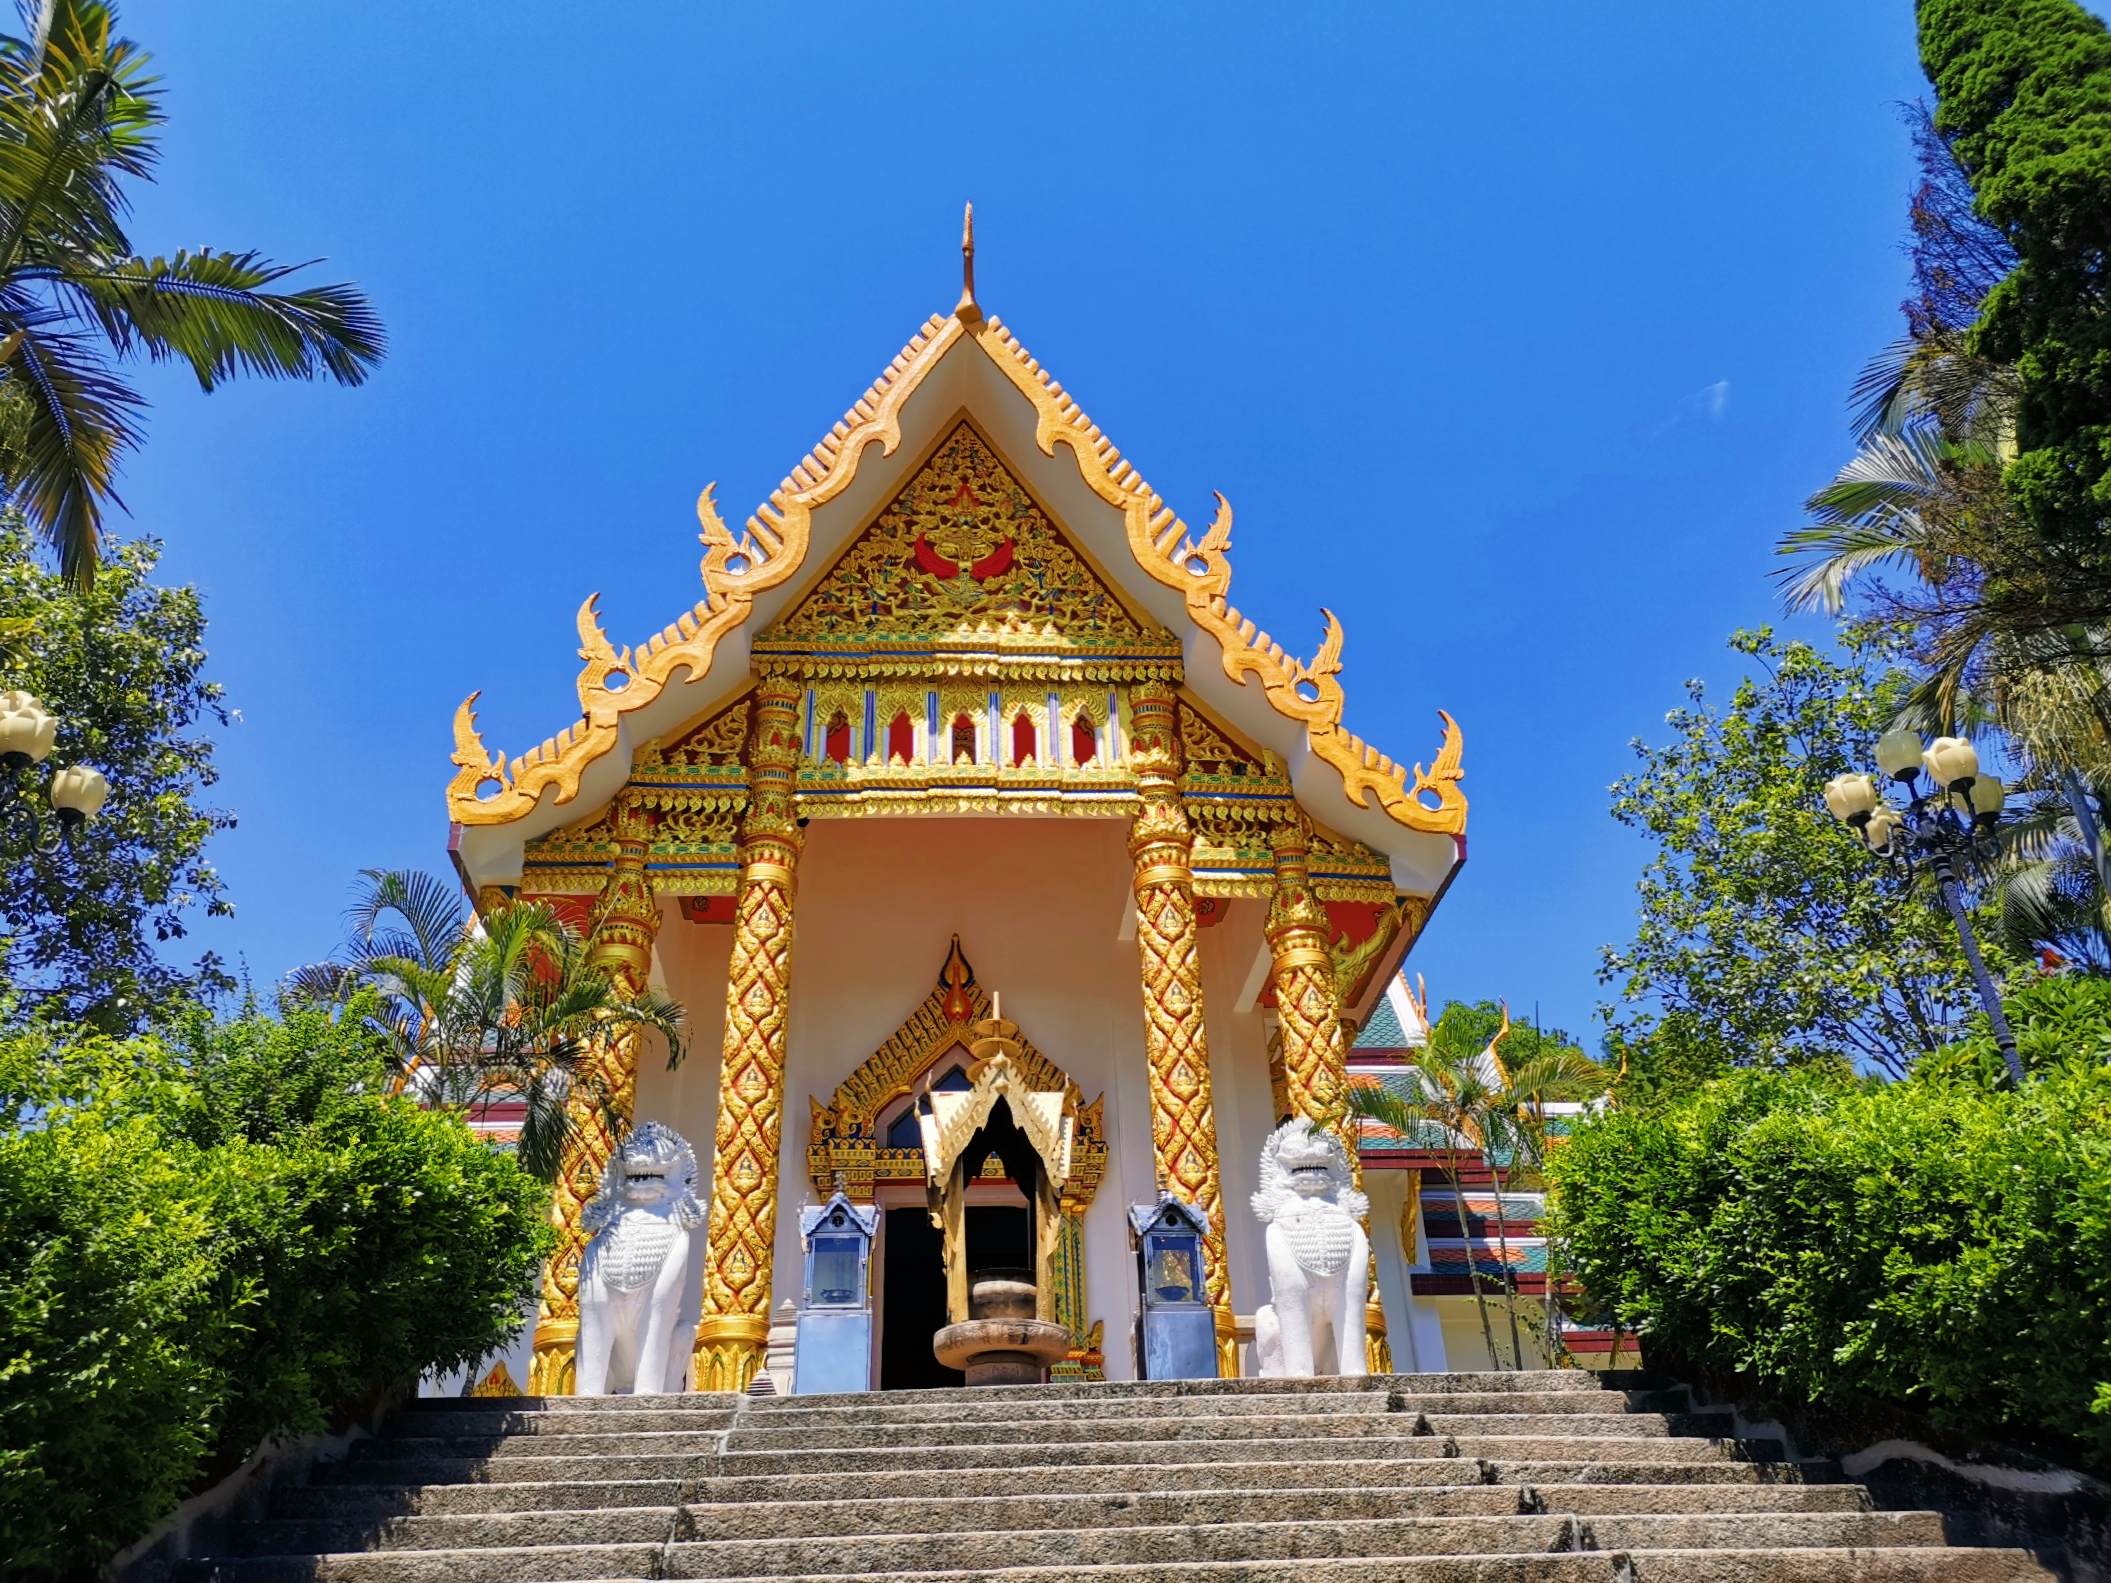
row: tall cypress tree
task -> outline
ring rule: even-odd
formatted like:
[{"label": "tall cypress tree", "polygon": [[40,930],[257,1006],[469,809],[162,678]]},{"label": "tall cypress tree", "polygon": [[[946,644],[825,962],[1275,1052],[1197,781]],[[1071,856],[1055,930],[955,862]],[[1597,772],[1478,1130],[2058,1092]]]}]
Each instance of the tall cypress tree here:
[{"label": "tall cypress tree", "polygon": [[1936,127],[1947,137],[1972,184],[1980,212],[2008,238],[2019,257],[2016,269],[1988,295],[1974,337],[1975,351],[2018,367],[2021,383],[2016,456],[2005,473],[2010,494],[2069,597],[2037,604],[2038,625],[2111,616],[2111,299],[2111,31],[2073,0],[1918,0],[1921,63],[1938,96]]}]

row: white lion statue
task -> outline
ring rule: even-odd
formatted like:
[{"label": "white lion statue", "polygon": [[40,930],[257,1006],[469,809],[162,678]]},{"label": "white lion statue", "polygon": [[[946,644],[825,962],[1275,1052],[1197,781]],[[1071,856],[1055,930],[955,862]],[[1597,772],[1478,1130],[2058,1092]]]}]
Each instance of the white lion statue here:
[{"label": "white lion statue", "polygon": [[651,1121],[629,1133],[605,1166],[597,1194],[582,1210],[581,1225],[591,1236],[580,1263],[575,1390],[578,1395],[611,1394],[627,1387],[639,1395],[681,1389],[686,1350],[678,1322],[690,1252],[690,1232],[705,1221],[705,1210],[692,1194],[698,1166],[693,1149],[677,1132]]},{"label": "white lion statue", "polygon": [[1366,1374],[1366,1313],[1369,1248],[1361,1223],[1369,1211],[1367,1198],[1353,1188],[1349,1161],[1342,1141],[1304,1116],[1286,1122],[1266,1141],[1260,1159],[1260,1190],[1251,1198],[1254,1212],[1263,1225],[1272,1299],[1256,1313],[1255,1347],[1262,1377]]}]

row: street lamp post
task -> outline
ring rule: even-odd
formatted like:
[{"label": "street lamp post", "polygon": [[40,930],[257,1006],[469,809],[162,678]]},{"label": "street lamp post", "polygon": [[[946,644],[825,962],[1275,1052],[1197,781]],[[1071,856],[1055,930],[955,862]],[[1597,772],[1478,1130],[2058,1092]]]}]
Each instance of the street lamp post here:
[{"label": "street lamp post", "polygon": [[[2008,1071],[2007,1086],[2021,1087],[2026,1075],[1996,987],[1986,966],[1960,892],[1959,871],[1999,855],[1996,832],[2007,789],[1998,777],[1981,773],[1975,749],[1965,738],[1939,737],[1924,747],[1916,732],[1901,728],[1885,734],[1875,747],[1882,776],[1902,788],[1909,801],[1903,810],[1886,802],[1880,777],[1856,772],[1835,777],[1824,789],[1824,804],[1833,815],[1854,830],[1871,851],[1907,874],[1925,866],[1935,879],[1940,896],[1955,923],[1980,998]],[[1924,772],[1933,786],[1925,791],[1919,779]]]},{"label": "street lamp post", "polygon": [[61,769],[52,777],[47,796],[59,829],[47,838],[36,803],[23,787],[23,772],[46,759],[54,745],[59,721],[44,710],[36,696],[17,690],[0,693],[0,827],[9,845],[32,850],[54,850],[61,840],[70,837],[100,810],[110,790],[106,778],[93,767],[75,764]]}]

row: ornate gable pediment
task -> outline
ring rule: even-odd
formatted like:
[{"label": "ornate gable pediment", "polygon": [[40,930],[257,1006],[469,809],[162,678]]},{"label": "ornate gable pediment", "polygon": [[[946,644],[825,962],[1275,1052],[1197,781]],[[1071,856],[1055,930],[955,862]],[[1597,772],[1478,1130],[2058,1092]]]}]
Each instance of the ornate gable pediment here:
[{"label": "ornate gable pediment", "polygon": [[[923,1149],[887,1149],[879,1135],[878,1119],[894,1100],[912,1092],[916,1081],[957,1049],[971,1056],[975,1025],[992,1014],[994,1007],[954,935],[934,988],[893,1034],[837,1087],[829,1105],[810,1097],[809,1171],[819,1193],[826,1196],[840,1179],[854,1202],[872,1202],[875,1182],[924,1185],[928,1173]],[[1021,1036],[1011,1066],[1026,1090],[1070,1095],[1074,1121],[1069,1164],[1060,1190],[1065,1207],[1081,1215],[1097,1193],[1108,1160],[1103,1094],[1087,1105],[1066,1072]]]},{"label": "ornate gable pediment", "polygon": [[962,417],[871,524],[850,542],[807,594],[754,642],[757,659],[822,657],[887,662],[965,651],[1001,660],[1179,658],[1179,645],[1170,633],[1134,613],[1024,487],[974,425]]}]

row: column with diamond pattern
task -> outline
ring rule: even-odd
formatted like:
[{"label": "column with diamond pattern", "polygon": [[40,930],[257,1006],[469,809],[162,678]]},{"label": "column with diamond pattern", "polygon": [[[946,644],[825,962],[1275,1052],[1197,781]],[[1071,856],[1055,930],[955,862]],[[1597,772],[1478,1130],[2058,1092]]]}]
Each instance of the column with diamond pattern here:
[{"label": "column with diamond pattern", "polygon": [[1206,1246],[1208,1293],[1215,1317],[1220,1375],[1237,1375],[1235,1322],[1229,1296],[1218,1155],[1200,974],[1192,873],[1193,835],[1179,790],[1182,761],[1176,699],[1171,687],[1155,683],[1138,686],[1131,698],[1130,752],[1143,805],[1130,834],[1141,963],[1154,1148],[1163,1184],[1208,1219]]},{"label": "column with diamond pattern", "polygon": [[786,1032],[797,861],[802,843],[791,795],[800,752],[799,687],[773,678],[760,684],[753,704],[748,756],[750,795],[740,834],[740,877],[727,997],[701,1319],[695,1344],[694,1389],[709,1391],[743,1391],[760,1365],[767,1336],[777,1210]]}]

